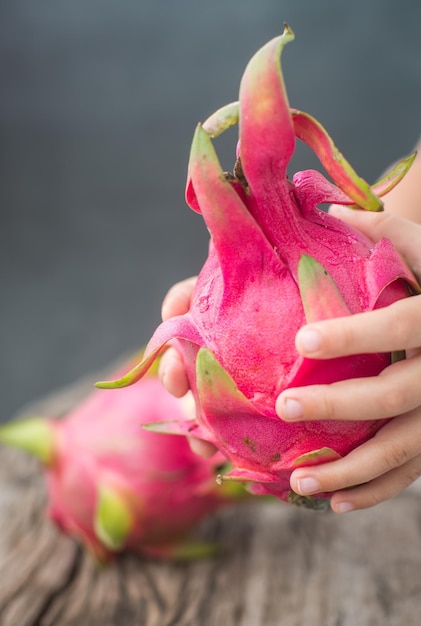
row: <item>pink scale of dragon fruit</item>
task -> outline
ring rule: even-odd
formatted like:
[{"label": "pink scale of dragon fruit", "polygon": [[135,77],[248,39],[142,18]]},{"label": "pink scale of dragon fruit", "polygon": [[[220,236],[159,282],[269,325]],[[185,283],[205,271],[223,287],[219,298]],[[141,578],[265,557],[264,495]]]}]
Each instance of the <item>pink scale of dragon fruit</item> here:
[{"label": "pink scale of dragon fruit", "polygon": [[[279,61],[283,46],[294,37],[288,26],[282,35],[263,46],[250,61],[241,80],[239,104],[234,103],[214,114],[220,129],[210,130],[213,120],[197,127],[191,149],[186,197],[191,207],[202,214],[211,235],[209,255],[199,275],[188,313],[161,323],[151,339],[142,362],[120,380],[98,385],[121,386],[138,381],[170,340],[177,340],[197,405],[197,419],[167,425],[168,431],[193,434],[216,445],[232,464],[232,471],[224,478],[249,482],[254,493],[271,493],[282,499],[317,507],[329,494],[302,500],[290,491],[289,477],[294,467],[327,461],[345,455],[373,435],[385,421],[285,423],[275,413],[275,401],[280,392],[289,387],[375,376],[391,363],[392,354],[366,354],[318,362],[300,357],[295,348],[295,334],[307,322],[373,310],[410,295],[417,288],[416,279],[388,239],[375,244],[361,234],[318,208],[319,203],[341,203],[371,210],[382,210],[382,203],[375,191],[382,195],[398,181],[412,162],[408,160],[372,188],[354,172],[320,124],[309,115],[289,108]],[[238,158],[233,176],[223,173],[210,138],[236,121],[239,117]],[[315,170],[300,171],[289,181],[286,172],[298,137],[315,151],[334,183]]]}]

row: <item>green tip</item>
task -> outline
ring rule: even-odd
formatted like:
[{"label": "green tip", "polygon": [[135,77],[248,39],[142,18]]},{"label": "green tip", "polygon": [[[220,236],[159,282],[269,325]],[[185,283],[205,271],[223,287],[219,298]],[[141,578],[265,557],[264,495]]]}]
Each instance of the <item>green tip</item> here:
[{"label": "green tip", "polygon": [[315,496],[302,496],[290,490],[287,497],[287,502],[294,504],[297,506],[306,508],[312,510],[325,512],[330,510],[330,498],[322,498]]},{"label": "green tip", "polygon": [[218,486],[218,492],[221,496],[229,501],[237,501],[248,500],[253,496],[248,492],[244,483],[239,481],[231,480],[225,480],[223,475],[219,474],[216,478],[216,482]]},{"label": "green tip", "polygon": [[53,463],[55,446],[53,429],[51,424],[48,419],[35,417],[8,422],[0,427],[0,442],[12,447],[21,449],[33,455],[41,461],[44,465],[49,466]]},{"label": "green tip", "polygon": [[238,389],[235,382],[224,368],[220,364],[210,350],[202,346],[198,352],[196,360],[196,380],[200,404],[204,412],[211,409],[214,416],[226,416],[230,418],[234,416],[243,416],[252,413],[254,409],[250,401]]},{"label": "green tip", "polygon": [[226,370],[221,366],[211,351],[205,347],[201,347],[198,352],[196,362],[196,374],[200,388],[205,384],[215,396],[220,395],[224,392],[227,396],[236,395],[238,392],[237,386]]},{"label": "green tip", "polygon": [[[292,120],[296,136],[313,150],[330,176],[338,187],[361,208],[370,211],[383,211],[383,203],[376,194],[384,186],[388,186],[392,179],[397,177],[401,174],[394,170],[388,181],[379,181],[379,185],[374,189],[364,180],[356,172],[338,149],[324,127],[312,116],[302,111],[291,109]],[[402,168],[406,167],[405,163]]]},{"label": "green tip", "polygon": [[172,555],[172,558],[176,560],[185,560],[190,561],[195,560],[199,560],[213,556],[221,550],[218,545],[212,542],[200,541],[189,541],[177,546]]},{"label": "green tip", "polygon": [[344,300],[336,284],[327,271],[318,261],[309,255],[303,254],[300,258],[297,272],[298,284],[305,314],[307,323],[313,322],[334,317],[340,317],[348,315],[351,313]]},{"label": "green tip", "polygon": [[239,119],[239,102],[236,101],[222,107],[212,114],[203,124],[203,128],[210,137],[215,138],[219,136],[229,128],[238,123]]},{"label": "green tip", "polygon": [[99,540],[109,549],[113,551],[121,550],[124,546],[133,526],[133,515],[127,499],[122,493],[104,483],[100,483],[98,489],[98,501],[94,521],[94,530]]},{"label": "green tip", "polygon": [[329,462],[341,458],[341,455],[331,448],[327,447],[323,447],[303,454],[296,458],[293,464],[295,466],[302,466],[315,465],[321,463]]},{"label": "green tip", "polygon": [[159,546],[147,546],[144,551],[147,554],[157,557],[164,558],[175,561],[196,561],[208,558],[214,556],[220,552],[220,547],[218,544],[211,542],[189,539],[179,543]]},{"label": "green tip", "polygon": [[371,187],[372,191],[378,196],[382,197],[394,188],[403,178],[407,173],[413,164],[418,153],[415,151],[400,161],[378,181],[373,185]]},{"label": "green tip", "polygon": [[95,383],[95,387],[102,389],[114,389],[127,387],[135,383],[143,377],[148,372],[159,355],[164,350],[164,345],[150,352],[147,357],[143,356],[143,352],[141,353],[142,357],[140,361],[125,374],[119,378],[113,380],[99,381]]}]

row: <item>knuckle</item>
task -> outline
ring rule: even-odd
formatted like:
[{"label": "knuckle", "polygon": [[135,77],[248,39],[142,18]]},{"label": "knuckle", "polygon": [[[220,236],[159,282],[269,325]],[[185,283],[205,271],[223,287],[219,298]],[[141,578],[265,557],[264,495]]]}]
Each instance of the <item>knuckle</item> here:
[{"label": "knuckle", "polygon": [[351,319],[343,318],[342,320],[338,320],[339,326],[339,331],[338,336],[335,340],[336,347],[340,346],[341,351],[345,353],[351,352],[355,344],[355,335],[353,327],[353,320]]},{"label": "knuckle", "polygon": [[351,491],[358,486],[352,468],[343,467],[334,471],[328,466],[328,471],[324,477],[322,486],[325,491],[330,491],[334,492],[346,489]]},{"label": "knuckle", "polygon": [[386,381],[388,385],[384,391],[381,398],[380,404],[384,415],[389,417],[394,416],[401,414],[405,412],[406,400],[406,394],[403,390],[389,384],[390,381]]},{"label": "knuckle", "polygon": [[403,350],[408,344],[412,330],[412,325],[408,323],[408,319],[406,315],[402,315],[401,306],[397,306],[391,305],[388,311],[389,315],[388,324],[388,333],[392,333],[396,344]]},{"label": "knuckle", "polygon": [[394,231],[396,228],[395,222],[396,218],[392,213],[382,212],[380,213],[373,213],[368,217],[372,218],[372,223],[373,235],[377,241],[383,237],[390,237],[390,233]]},{"label": "knuckle", "polygon": [[418,457],[415,464],[408,464],[404,471],[402,475],[402,482],[404,489],[410,485],[416,481],[421,475],[421,461]]},{"label": "knuckle", "polygon": [[409,453],[402,444],[399,445],[393,442],[388,442],[387,445],[384,445],[383,452],[383,457],[386,470],[391,470],[400,467],[410,460],[410,456]]},{"label": "knuckle", "polygon": [[165,296],[161,308],[161,316],[163,320],[165,320],[173,316],[186,313],[190,306],[191,298],[196,280],[197,278],[193,277],[176,283],[170,287]]},{"label": "knuckle", "polygon": [[323,417],[326,419],[333,419],[335,416],[335,411],[334,404],[331,399],[329,395],[325,393],[323,396],[322,403],[322,408],[321,406]]},{"label": "knuckle", "polygon": [[164,303],[167,303],[172,301],[173,299],[178,297],[181,291],[182,293],[183,289],[181,281],[174,284],[168,289],[166,294],[164,298]]},{"label": "knuckle", "polygon": [[361,503],[359,508],[370,508],[376,506],[381,503],[385,501],[386,498],[387,500],[387,496],[376,490],[372,490],[367,496],[365,500]]}]

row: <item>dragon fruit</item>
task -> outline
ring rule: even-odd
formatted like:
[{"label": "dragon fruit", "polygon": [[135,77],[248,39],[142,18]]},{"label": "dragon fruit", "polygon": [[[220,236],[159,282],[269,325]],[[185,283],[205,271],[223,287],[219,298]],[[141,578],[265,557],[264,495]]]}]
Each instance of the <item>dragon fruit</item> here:
[{"label": "dragon fruit", "polygon": [[170,435],[164,436],[143,429],[141,424],[171,419],[184,419],[191,409],[185,399],[176,399],[165,390],[156,376],[148,376],[137,386],[115,392],[95,391],[62,420],[31,418],[13,421],[0,427],[0,441],[26,450],[36,455],[45,466],[48,492],[48,515],[66,534],[78,538],[98,560],[104,563],[123,550],[135,550],[147,556],[165,558],[197,558],[211,553],[216,548],[212,544],[190,539],[188,533],[200,520],[218,508],[243,497],[245,490],[219,490],[215,480],[222,458],[202,459],[192,452],[187,440]]},{"label": "dragon fruit", "polygon": [[[321,203],[335,203],[375,211],[383,209],[380,197],[396,185],[412,164],[415,155],[409,156],[372,187],[359,177],[334,144],[322,125],[309,115],[289,107],[279,59],[285,44],[294,38],[291,29],[286,25],[283,34],[264,45],[249,62],[241,82],[239,100],[222,108],[196,129],[191,149],[186,194],[188,205],[203,216],[211,236],[209,255],[199,275],[188,313],[167,320],[156,329],[141,362],[120,380],[98,382],[99,387],[120,387],[139,380],[171,339],[177,341],[197,406],[196,418],[154,426],[158,431],[192,435],[214,444],[229,460],[233,469],[219,480],[245,481],[254,494],[273,494],[280,499],[318,509],[329,508],[328,492],[305,498],[291,491],[289,479],[293,468],[338,459],[375,434],[385,421],[318,421],[302,423],[286,423],[275,413],[275,400],[285,388],[378,375],[398,354],[366,354],[321,361],[300,357],[294,345],[297,331],[308,322],[373,310],[408,296],[418,290],[415,277],[387,238],[375,243],[318,207]],[[239,121],[237,158],[233,174],[223,173],[210,139]],[[290,181],[286,172],[298,137],[317,154],[332,183],[316,170],[297,172]]]}]

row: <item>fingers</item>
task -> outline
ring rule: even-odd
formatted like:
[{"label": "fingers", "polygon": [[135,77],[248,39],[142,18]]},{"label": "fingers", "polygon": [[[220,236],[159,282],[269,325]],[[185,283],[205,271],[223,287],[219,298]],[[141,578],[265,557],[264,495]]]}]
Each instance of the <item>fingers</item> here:
[{"label": "fingers", "polygon": [[404,465],[381,476],[363,485],[348,490],[335,492],[331,499],[331,509],[337,513],[343,513],[355,510],[367,508],[374,506],[393,497],[402,491],[415,481],[421,474],[421,455],[419,455],[412,460]]},{"label": "fingers", "polygon": [[288,389],[281,393],[276,402],[276,411],[280,418],[287,421],[297,421],[325,419],[330,420],[374,420],[388,418],[403,414],[421,405],[421,387],[413,382],[421,379],[421,356],[419,355],[407,360],[398,362],[385,369],[379,376],[359,379],[352,379],[326,385],[317,385]]},{"label": "fingers", "polygon": [[[158,375],[165,388],[176,397],[181,397],[187,393],[189,385],[184,365],[180,353],[174,348],[170,347],[161,358]],[[197,278],[191,277],[175,284],[171,287],[165,297],[162,305],[161,314],[164,321],[171,317],[184,314],[189,310],[192,294]]]},{"label": "fingers", "polygon": [[361,231],[370,239],[375,242],[379,241],[383,237],[390,239],[395,246],[403,255],[417,276],[421,276],[421,226],[410,221],[387,212],[377,213],[371,213],[367,211],[349,209],[335,205],[329,208],[329,213]]},{"label": "fingers", "polygon": [[[302,496],[323,492],[332,492],[331,508],[338,513],[372,506],[399,493],[421,474],[421,394],[416,387],[421,373],[421,330],[419,322],[421,309],[421,296],[413,296],[379,310],[311,324],[302,328],[296,335],[296,348],[303,356],[316,359],[327,359],[356,354],[380,353],[404,350],[410,358],[387,367],[378,377],[343,381],[329,385],[320,385],[285,390],[275,404],[280,418],[293,420],[320,419],[378,419],[397,416],[381,429],[374,438],[366,442],[341,459],[315,467],[299,468],[291,474],[291,488]],[[421,227],[389,215],[369,215],[359,211],[338,211],[335,207],[331,212],[362,231],[374,242],[387,236],[405,256],[416,273],[421,274]]]},{"label": "fingers", "polygon": [[185,395],[189,389],[189,385],[185,367],[180,354],[174,347],[169,347],[162,356],[160,361],[158,375],[162,383],[169,393],[170,393],[176,397],[181,397]]},{"label": "fingers", "polygon": [[340,512],[369,507],[394,495],[412,483],[421,473],[421,410],[419,409],[396,418],[384,426],[374,437],[339,460],[313,467],[299,468],[291,474],[291,489],[302,495],[310,495],[320,492],[336,492],[332,498],[332,509]]},{"label": "fingers", "polygon": [[376,310],[310,324],[301,328],[298,332],[296,338],[296,346],[301,355],[311,358],[324,359],[354,354],[363,354],[381,352],[390,352],[415,348],[421,345],[421,324],[419,323],[421,311],[421,294],[397,301],[389,306]]},{"label": "fingers", "polygon": [[192,293],[198,277],[191,277],[175,284],[170,288],[163,301],[161,311],[162,318],[164,321],[169,318],[177,315],[181,315],[185,313],[189,310]]},{"label": "fingers", "polygon": [[[161,359],[158,374],[163,384],[170,393],[175,396],[186,400],[184,407],[185,412],[192,420],[195,416],[195,406],[193,397],[188,393],[189,389],[189,385],[184,365],[180,354],[174,347],[170,347],[164,354]],[[195,454],[204,458],[210,458],[216,453],[217,449],[214,445],[209,442],[192,437],[188,437],[187,439],[191,449]]]},{"label": "fingers", "polygon": [[217,448],[209,442],[195,438],[187,438],[191,449],[194,453],[203,458],[209,458],[213,456],[217,452]]}]

